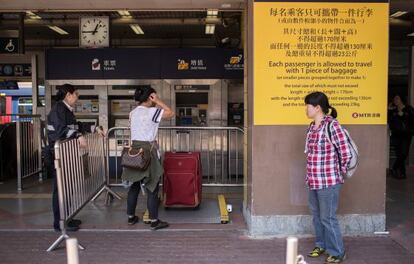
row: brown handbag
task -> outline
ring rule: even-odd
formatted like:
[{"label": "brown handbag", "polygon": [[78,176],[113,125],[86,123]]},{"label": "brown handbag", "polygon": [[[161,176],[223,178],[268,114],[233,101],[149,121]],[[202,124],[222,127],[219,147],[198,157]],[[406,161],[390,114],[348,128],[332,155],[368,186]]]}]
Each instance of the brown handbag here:
[{"label": "brown handbag", "polygon": [[[131,138],[130,136],[129,145],[131,146],[124,147],[122,151],[121,158],[121,166],[127,168],[135,170],[144,171],[146,171],[151,162],[152,150],[154,146],[154,141],[151,145],[151,147],[149,151],[145,148],[134,148],[132,145]],[[131,125],[131,113],[129,119],[130,127]]]},{"label": "brown handbag", "polygon": [[125,147],[122,151],[121,158],[121,166],[126,168],[143,171],[147,170],[148,167],[151,161],[151,156],[152,146],[150,150],[142,148]]}]

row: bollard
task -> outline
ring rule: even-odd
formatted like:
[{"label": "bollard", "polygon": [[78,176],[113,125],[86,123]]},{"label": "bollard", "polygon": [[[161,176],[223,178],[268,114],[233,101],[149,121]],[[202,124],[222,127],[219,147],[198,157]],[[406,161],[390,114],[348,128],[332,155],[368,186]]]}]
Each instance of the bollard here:
[{"label": "bollard", "polygon": [[298,243],[298,239],[295,237],[288,237],[287,240],[286,259],[286,264],[296,264],[297,262]]},{"label": "bollard", "polygon": [[70,264],[79,264],[78,246],[78,242],[76,238],[69,238],[67,239],[66,240],[67,258],[67,263]]}]

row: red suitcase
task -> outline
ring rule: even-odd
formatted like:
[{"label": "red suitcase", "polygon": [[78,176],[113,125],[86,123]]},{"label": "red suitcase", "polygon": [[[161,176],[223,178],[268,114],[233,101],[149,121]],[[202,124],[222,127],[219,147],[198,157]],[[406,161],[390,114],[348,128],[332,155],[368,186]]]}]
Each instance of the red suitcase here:
[{"label": "red suitcase", "polygon": [[166,152],[164,159],[163,197],[163,203],[165,207],[186,207],[195,208],[199,206],[201,202],[202,192],[201,158],[199,152]]}]

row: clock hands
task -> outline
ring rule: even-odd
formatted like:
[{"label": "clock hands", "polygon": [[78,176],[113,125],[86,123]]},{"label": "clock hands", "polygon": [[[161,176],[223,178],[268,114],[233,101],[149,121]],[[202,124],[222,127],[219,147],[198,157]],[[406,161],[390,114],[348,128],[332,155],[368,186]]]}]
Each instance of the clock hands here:
[{"label": "clock hands", "polygon": [[95,35],[93,34],[97,33],[97,30],[100,24],[98,23],[95,28],[92,34]]},{"label": "clock hands", "polygon": [[81,32],[84,33],[92,33],[92,35],[95,35],[98,31],[98,27],[99,29],[100,24],[97,24],[94,30],[84,31]]}]

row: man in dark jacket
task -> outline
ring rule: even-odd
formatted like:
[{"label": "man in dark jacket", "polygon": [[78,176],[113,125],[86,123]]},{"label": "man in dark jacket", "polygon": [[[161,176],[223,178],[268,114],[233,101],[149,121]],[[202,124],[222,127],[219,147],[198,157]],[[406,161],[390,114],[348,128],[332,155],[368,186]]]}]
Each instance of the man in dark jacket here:
[{"label": "man in dark jacket", "polygon": [[[81,133],[94,131],[95,127],[85,127],[79,122],[77,122],[74,113],[74,106],[75,106],[79,96],[75,87],[69,84],[64,84],[58,91],[56,97],[57,102],[52,108],[47,117],[48,143],[48,161],[49,171],[53,179],[53,191],[52,202],[54,218],[54,224],[53,224],[55,231],[60,231],[59,220],[60,222],[60,214],[58,196],[58,191],[56,175],[56,171],[54,165],[54,146],[56,141],[60,140],[78,138],[81,147],[86,147],[86,140]],[[67,226],[67,231],[77,231],[81,222],[80,220],[72,219]],[[98,133],[103,134],[103,130],[100,127]]]},{"label": "man in dark jacket", "polygon": [[392,176],[398,179],[406,179],[406,172],[405,163],[408,156],[411,142],[412,136],[414,132],[414,110],[411,106],[404,104],[400,96],[396,95],[393,100],[389,107],[389,111],[388,116],[389,120],[389,124],[391,131],[391,138],[392,142],[395,147],[396,154],[397,158],[394,163],[392,170]]}]

